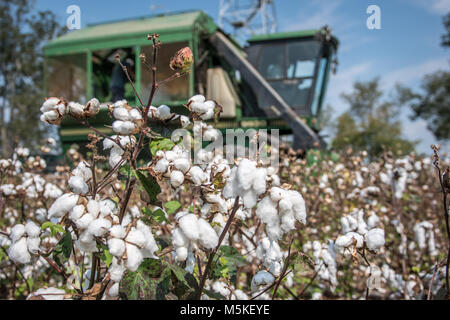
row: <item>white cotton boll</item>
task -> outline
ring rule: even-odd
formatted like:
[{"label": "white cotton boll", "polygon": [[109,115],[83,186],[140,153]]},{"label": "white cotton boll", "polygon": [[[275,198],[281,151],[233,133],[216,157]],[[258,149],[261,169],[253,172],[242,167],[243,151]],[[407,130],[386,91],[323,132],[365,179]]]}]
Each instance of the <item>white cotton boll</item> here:
[{"label": "white cotton boll", "polygon": [[100,200],[99,205],[100,213],[101,217],[104,217],[113,213],[117,211],[116,203],[110,199]]},{"label": "white cotton boll", "polygon": [[246,191],[250,189],[252,187],[255,174],[256,170],[256,162],[246,159],[242,159],[239,163],[237,171],[238,184],[240,188]]},{"label": "white cotton boll", "polygon": [[290,200],[293,205],[293,209],[295,217],[298,221],[304,224],[306,224],[306,207],[305,202],[302,196],[299,192],[291,190],[290,189],[287,193],[287,194]]},{"label": "white cotton boll", "polygon": [[69,108],[69,112],[74,115],[77,116],[81,116],[84,112],[84,106],[78,103],[74,102],[69,102],[68,106]]},{"label": "white cotton boll", "polygon": [[86,205],[87,211],[87,212],[95,218],[99,217],[100,209],[99,203],[95,200],[91,200],[93,199],[89,200],[87,206]]},{"label": "white cotton boll", "polygon": [[25,226],[21,224],[17,224],[11,229],[10,233],[10,237],[13,242],[14,242],[18,241],[21,237],[25,235],[26,230]]},{"label": "white cotton boll", "polygon": [[381,248],[385,243],[385,234],[383,229],[378,228],[374,228],[367,232],[365,236],[366,244],[368,249],[371,250],[375,251]]},{"label": "white cotton boll", "polygon": [[143,260],[143,254],[142,256],[141,250],[134,245],[130,244],[126,244],[127,260],[127,268],[131,271],[136,271]]},{"label": "white cotton boll", "polygon": [[98,114],[99,111],[101,106],[99,100],[96,98],[92,98],[94,99],[89,100],[87,104],[86,105],[88,108],[89,114],[92,116]]},{"label": "white cotton boll", "polygon": [[196,260],[194,254],[191,252],[190,251],[187,258],[185,270],[190,273],[193,274],[196,263]]},{"label": "white cotton boll", "polygon": [[191,97],[188,102],[198,102],[202,103],[205,102],[206,99],[205,98],[203,95],[196,95],[192,97]]},{"label": "white cotton boll", "polygon": [[115,225],[110,228],[110,233],[112,237],[121,239],[125,237],[126,236],[126,232],[125,228],[120,225]]},{"label": "white cotton boll", "polygon": [[176,247],[187,247],[189,244],[189,240],[185,235],[181,229],[181,228],[177,227],[179,228],[175,228],[172,233],[172,244]]},{"label": "white cotton boll", "polygon": [[35,224],[32,220],[28,220],[25,227],[25,231],[29,237],[39,237],[40,233],[41,230],[39,226]]},{"label": "white cotton boll", "polygon": [[48,212],[48,218],[56,217],[57,218],[61,217],[65,214],[69,212],[76,204],[78,202],[79,196],[75,194],[68,193],[61,196],[57,199],[56,200],[49,209]]},{"label": "white cotton boll", "polygon": [[157,118],[162,119],[160,120],[165,120],[169,119],[172,115],[171,113],[171,109],[166,105],[161,105],[161,106],[157,108],[156,114]]},{"label": "white cotton boll", "polygon": [[180,116],[180,120],[182,128],[185,128],[190,125],[190,121],[188,117],[186,116],[182,116],[184,115]]},{"label": "white cotton boll", "polygon": [[112,138],[110,139],[106,139],[106,137],[103,141],[103,149],[106,150],[110,149],[115,146],[118,147],[118,145],[113,141],[111,139],[116,139],[117,137],[117,135],[114,135],[110,137]]},{"label": "white cotton boll", "polygon": [[236,296],[236,300],[249,300],[249,296],[241,290],[239,289],[238,289],[234,291],[234,295]]},{"label": "white cotton boll", "polygon": [[111,227],[111,223],[109,220],[102,218],[98,218],[100,219],[93,220],[89,225],[88,231],[93,235],[97,237],[100,237],[107,233],[110,227]]},{"label": "white cotton boll", "polygon": [[173,164],[176,169],[179,170],[185,174],[189,171],[190,167],[190,163],[189,159],[183,158],[178,158],[176,159],[175,159]]},{"label": "white cotton boll", "polygon": [[176,171],[172,171],[170,175],[170,182],[172,187],[175,188],[176,188],[182,185],[184,181],[184,175],[181,171],[175,170]]},{"label": "white cotton boll", "polygon": [[82,251],[89,252],[93,252],[97,251],[97,248],[95,239],[94,239],[92,234],[87,231],[83,231],[80,235],[77,241],[75,242],[77,247]]},{"label": "white cotton boll", "polygon": [[89,192],[89,188],[88,186],[82,177],[78,176],[72,176],[68,181],[68,183],[70,190],[76,194],[83,195],[87,194]]},{"label": "white cotton boll", "polygon": [[203,139],[206,141],[214,141],[218,140],[221,135],[221,132],[218,130],[210,126],[204,133],[203,135]]},{"label": "white cotton boll", "polygon": [[42,297],[45,300],[64,300],[65,292],[64,290],[51,287],[49,288],[42,288],[28,295],[27,300],[28,300],[33,297],[38,296]]},{"label": "white cotton boll", "polygon": [[281,199],[278,204],[279,208],[281,214],[286,214],[292,212],[293,205],[291,201],[287,198],[283,198],[285,199]]},{"label": "white cotton boll", "polygon": [[190,176],[192,181],[194,184],[194,185],[199,186],[207,181],[207,177],[205,173],[201,168],[197,166],[193,166],[189,171]]},{"label": "white cotton boll", "polygon": [[164,158],[158,161],[154,167],[155,172],[164,173],[167,171],[169,164],[169,162]]},{"label": "white cotton boll", "polygon": [[214,101],[210,100],[206,101],[204,103],[207,107],[208,109],[213,110],[215,109],[216,105],[216,103]]},{"label": "white cotton boll", "polygon": [[113,168],[117,165],[122,161],[123,150],[121,149],[117,146],[118,147],[114,147],[111,149],[111,153],[109,159],[109,163],[112,168]]},{"label": "white cotton boll", "polygon": [[254,174],[253,187],[253,188],[258,196],[265,193],[266,192],[266,188],[267,172],[266,168],[257,168]]},{"label": "white cotton boll", "polygon": [[277,209],[276,207],[276,203],[272,201],[270,197],[266,196],[258,203],[258,206],[256,210],[256,215],[260,218],[263,223],[270,225],[277,223],[278,219]]},{"label": "white cotton boll", "polygon": [[94,220],[94,218],[93,216],[89,214],[85,214],[80,218],[76,220],[75,219],[75,224],[76,224],[78,228],[83,229],[83,230],[88,228],[90,223]]},{"label": "white cotton boll", "polygon": [[356,240],[356,244],[357,248],[358,248],[362,247],[363,243],[363,237],[359,234],[355,232],[350,232],[346,234],[337,238],[335,242],[336,247],[346,248],[352,245],[353,245],[353,241]]},{"label": "white cotton boll", "polygon": [[349,232],[354,231],[358,228],[358,222],[354,217],[350,216],[345,216],[341,218],[342,232],[345,234]]},{"label": "white cotton boll", "polygon": [[[81,161],[77,166],[72,172],[73,175],[76,176],[82,177],[84,181],[88,181],[92,176],[92,171],[88,164],[84,161]],[[104,141],[109,141],[112,143],[109,139],[105,139]]]},{"label": "white cotton boll", "polygon": [[265,287],[271,285],[275,280],[274,276],[269,273],[270,272],[264,271],[259,271],[253,278],[251,282],[251,291],[255,291],[260,288],[259,287],[263,286]]},{"label": "white cotton boll", "polygon": [[30,254],[29,253],[27,244],[27,240],[26,238],[22,238],[16,242],[14,242],[11,246],[8,251],[8,255],[10,259],[17,263],[20,263],[25,264],[30,262],[31,258]]},{"label": "white cotton boll", "polygon": [[295,229],[295,221],[296,221],[293,215],[291,214],[286,214],[281,217],[281,228],[284,232],[288,232],[291,230]]},{"label": "white cotton boll", "polygon": [[280,201],[283,197],[285,193],[285,190],[278,187],[272,187],[270,191],[270,197],[272,200],[272,201],[276,202]]},{"label": "white cotton boll", "polygon": [[110,277],[111,275],[111,280],[115,282],[119,282],[122,280],[124,272],[125,272],[125,268],[122,263],[119,263],[117,259],[118,258],[113,258],[111,265],[109,269]]},{"label": "white cotton boll", "polygon": [[118,257],[122,257],[125,251],[125,243],[123,240],[115,238],[111,238],[113,239],[108,240],[107,245],[108,243],[108,249],[110,253],[114,256]]},{"label": "white cotton boll", "polygon": [[81,217],[85,212],[85,208],[83,205],[79,205],[74,207],[70,211],[69,216],[70,220],[75,221],[76,221],[81,218]]},{"label": "white cotton boll", "polygon": [[143,233],[146,240],[145,239],[144,247],[141,251],[143,255],[144,258],[153,258],[158,259],[158,258],[155,254],[155,252],[159,250],[159,248],[154,238],[150,228],[145,223],[140,220],[137,223],[137,229]]},{"label": "white cotton boll", "polygon": [[144,247],[145,243],[145,235],[139,230],[133,227],[128,234],[126,238],[126,241],[135,245],[140,248]]},{"label": "white cotton boll", "polygon": [[193,241],[198,240],[199,236],[198,219],[194,214],[188,214],[179,219],[179,225],[186,237]]},{"label": "white cotton boll", "polygon": [[117,107],[119,108],[114,108],[113,115],[115,119],[123,121],[128,121],[132,120],[129,112],[126,108],[122,107]]},{"label": "white cotton boll", "polygon": [[178,247],[175,252],[176,254],[176,261],[181,262],[186,260],[188,256],[188,251],[186,247]]},{"label": "white cotton boll", "polygon": [[129,112],[130,117],[132,121],[141,120],[142,118],[141,112],[137,109],[131,109]]},{"label": "white cotton boll", "polygon": [[46,100],[45,101],[42,106],[40,110],[42,112],[44,112],[52,109],[57,105],[59,104],[60,100],[60,99],[55,97],[51,97]]},{"label": "white cotton boll", "polygon": [[207,221],[203,219],[199,219],[198,222],[199,238],[200,244],[206,248],[211,249],[215,248],[216,247],[218,243],[218,239],[219,239],[216,232],[215,231]]},{"label": "white cotton boll", "polygon": [[243,193],[242,197],[244,205],[245,208],[249,209],[253,208],[256,204],[258,199],[256,192],[252,189],[249,189]]},{"label": "white cotton boll", "polygon": [[40,248],[40,241],[41,241],[39,237],[28,237],[27,239],[27,243],[28,251],[32,253],[32,254],[36,254],[39,252]]},{"label": "white cotton boll", "polygon": [[108,293],[108,297],[113,298],[118,296],[119,294],[119,283],[115,283],[109,288]]},{"label": "white cotton boll", "polygon": [[192,111],[198,114],[202,114],[206,113],[209,109],[208,105],[207,105],[203,102],[193,102],[190,106]]},{"label": "white cotton boll", "polygon": [[213,118],[215,113],[214,114],[214,109],[209,109],[207,112],[200,116],[201,119],[204,120],[209,120]]},{"label": "white cotton boll", "polygon": [[369,217],[367,221],[367,225],[369,229],[372,229],[377,226],[377,225],[380,221],[380,218],[374,213],[372,213]]}]

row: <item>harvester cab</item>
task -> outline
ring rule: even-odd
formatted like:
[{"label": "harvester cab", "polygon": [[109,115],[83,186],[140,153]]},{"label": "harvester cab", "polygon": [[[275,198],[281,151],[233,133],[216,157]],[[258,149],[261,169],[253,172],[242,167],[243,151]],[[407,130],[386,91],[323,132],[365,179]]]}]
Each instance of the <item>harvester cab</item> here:
[{"label": "harvester cab", "polygon": [[[161,80],[168,78],[174,72],[169,69],[169,59],[178,49],[189,46],[194,54],[195,64],[189,75],[178,78],[159,87],[153,101],[154,105],[168,104],[175,113],[188,113],[184,105],[190,96],[198,93],[217,101],[224,109],[216,127],[222,130],[237,128],[246,129],[279,129],[281,134],[293,134],[295,148],[306,148],[323,144],[318,134],[318,118],[324,98],[329,75],[338,44],[327,27],[320,30],[294,32],[255,36],[249,39],[247,46],[242,46],[218,27],[209,16],[200,11],[187,12],[93,25],[66,34],[48,43],[44,49],[46,60],[46,96],[63,96],[69,101],[84,103],[95,96],[106,105],[121,96],[138,106],[131,87],[114,72],[115,62],[113,58],[118,51],[128,63],[133,75],[134,86],[145,102],[149,94],[152,80],[151,69],[140,61],[141,54],[151,57],[152,47],[147,38],[147,34],[158,33],[163,44],[159,54],[157,78]],[[61,124],[59,131],[64,150],[74,143],[86,142],[89,130],[73,119],[65,118]],[[112,122],[106,107],[89,123],[104,134],[113,134],[111,128],[104,125]],[[118,91],[117,86],[124,86]]]}]

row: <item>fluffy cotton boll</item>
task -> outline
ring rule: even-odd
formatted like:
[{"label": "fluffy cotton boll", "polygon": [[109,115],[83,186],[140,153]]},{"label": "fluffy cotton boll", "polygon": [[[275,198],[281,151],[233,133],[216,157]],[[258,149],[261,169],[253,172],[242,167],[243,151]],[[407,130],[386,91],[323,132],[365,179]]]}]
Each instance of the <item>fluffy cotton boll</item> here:
[{"label": "fluffy cotton boll", "polygon": [[280,201],[283,197],[285,193],[285,190],[278,187],[272,187],[270,191],[270,197],[272,200],[272,201],[276,202]]},{"label": "fluffy cotton boll", "polygon": [[162,159],[161,159],[155,164],[154,169],[157,172],[161,173],[165,173],[167,170],[169,165],[169,161],[168,161],[164,158]]},{"label": "fluffy cotton boll", "polygon": [[367,232],[366,236],[365,234],[366,245],[369,250],[371,250],[375,251],[381,248],[385,243],[385,234],[383,229],[378,228],[374,228]]},{"label": "fluffy cotton boll", "polygon": [[109,220],[102,218],[98,218],[100,219],[93,220],[90,224],[88,230],[91,234],[97,237],[100,237],[107,233],[110,227],[111,227],[111,223]]},{"label": "fluffy cotton boll", "polygon": [[198,219],[194,214],[188,214],[180,218],[178,222],[181,229],[186,237],[193,241],[198,240],[199,236]]},{"label": "fluffy cotton boll", "polygon": [[51,110],[57,105],[59,104],[60,100],[60,99],[55,97],[51,97],[46,100],[45,101],[42,106],[40,110],[41,112],[45,112]]},{"label": "fluffy cotton boll", "polygon": [[155,256],[155,252],[159,250],[159,248],[154,238],[150,228],[144,223],[143,222],[139,220],[137,223],[137,229],[143,233],[146,240],[144,246],[144,247],[141,251],[145,259],[146,258],[156,258],[157,260],[157,256]]},{"label": "fluffy cotton boll", "polygon": [[214,118],[214,109],[209,109],[207,112],[200,116],[201,119],[207,121],[205,120],[209,120],[213,118]]},{"label": "fluffy cotton boll", "polygon": [[203,135],[203,139],[206,141],[214,141],[218,140],[221,135],[220,131],[211,127],[206,130]]},{"label": "fluffy cotton boll", "polygon": [[372,229],[377,226],[377,225],[380,221],[380,218],[374,213],[372,213],[369,217],[367,221],[367,225],[369,229]]},{"label": "fluffy cotton boll", "polygon": [[199,167],[198,166],[194,166],[189,170],[189,174],[194,185],[199,186],[206,182],[207,180],[207,176],[203,170]]},{"label": "fluffy cotton boll", "polygon": [[110,231],[110,234],[112,237],[121,239],[125,237],[126,236],[126,232],[125,228],[120,225],[115,225],[111,227],[109,231]]},{"label": "fluffy cotton boll", "polygon": [[81,218],[85,211],[85,207],[83,205],[79,205],[74,207],[73,207],[69,214],[69,216],[70,220],[75,221],[76,221]]},{"label": "fluffy cotton boll", "polygon": [[111,265],[109,269],[110,277],[111,275],[111,280],[115,282],[120,282],[122,279],[123,275],[125,271],[125,266],[124,268],[123,264],[118,262],[117,258],[113,258]]},{"label": "fluffy cotton boll", "polygon": [[31,254],[36,254],[39,252],[40,248],[40,241],[41,241],[39,237],[28,237],[27,240],[27,245],[29,252],[33,253]]},{"label": "fluffy cotton boll", "polygon": [[125,251],[125,243],[123,240],[115,238],[111,238],[113,239],[108,240],[107,245],[108,243],[108,249],[110,253],[114,256],[118,257],[122,257]]},{"label": "fluffy cotton boll", "polygon": [[72,176],[68,181],[69,186],[70,190],[76,194],[83,195],[87,194],[89,192],[89,188],[88,186],[82,177],[76,176]]},{"label": "fluffy cotton boll", "polygon": [[94,220],[94,218],[93,216],[89,214],[85,214],[80,218],[76,220],[75,221],[75,225],[76,223],[77,227],[83,230],[88,228],[90,223]]},{"label": "fluffy cotton boll", "polygon": [[137,109],[131,109],[129,112],[130,116],[132,121],[141,120],[142,118],[142,116],[139,110]]},{"label": "fluffy cotton boll", "polygon": [[253,278],[251,282],[251,290],[254,291],[258,290],[261,286],[265,287],[271,285],[275,280],[274,276],[268,272],[266,271],[259,271]]},{"label": "fluffy cotton boll", "polygon": [[176,247],[188,247],[189,243],[189,240],[185,235],[181,229],[181,228],[177,227],[179,228],[175,228],[172,233],[172,244]]},{"label": "fluffy cotton boll", "polygon": [[338,237],[335,243],[336,247],[346,248],[352,245],[353,245],[353,242],[355,239],[357,248],[361,248],[363,245],[364,240],[362,235],[359,234],[355,232],[350,232],[345,235]]},{"label": "fluffy cotton boll", "polygon": [[83,115],[84,111],[84,106],[78,103],[74,102],[69,102],[69,104],[68,105],[70,114],[74,115],[75,116],[79,116]]},{"label": "fluffy cotton boll", "polygon": [[103,200],[99,201],[100,216],[103,217],[115,213],[117,210],[116,203],[113,201],[109,199],[105,199],[107,200]]},{"label": "fluffy cotton boll", "polygon": [[281,214],[287,214],[292,212],[292,209],[293,205],[291,201],[287,198],[283,198],[285,199],[280,200],[278,204],[279,208]]},{"label": "fluffy cotton boll", "polygon": [[141,248],[143,248],[145,244],[146,241],[145,236],[141,231],[133,227],[128,234],[126,238],[126,241],[133,244],[138,247]]},{"label": "fluffy cotton boll", "polygon": [[172,171],[170,175],[170,182],[172,187],[175,188],[176,188],[182,185],[184,181],[184,175],[181,171],[175,170],[176,171]]},{"label": "fluffy cotton boll", "polygon": [[[72,172],[73,175],[76,176],[82,177],[84,181],[88,181],[92,176],[92,171],[88,164],[84,161],[81,161],[77,166]],[[105,139],[104,141],[108,141],[112,143],[109,139]]]},{"label": "fluffy cotton boll", "polygon": [[28,300],[34,297],[39,296],[45,300],[64,300],[65,292],[64,290],[51,287],[49,288],[42,288],[30,294],[27,298],[27,300]]},{"label": "fluffy cotton boll", "polygon": [[10,237],[13,242],[14,242],[18,241],[21,237],[25,235],[26,230],[25,226],[21,224],[17,224],[11,229],[10,233]]},{"label": "fluffy cotton boll", "polygon": [[48,212],[48,218],[56,217],[57,218],[61,217],[65,214],[69,212],[77,203],[79,198],[79,196],[75,194],[67,193],[58,198],[52,205],[49,209]]},{"label": "fluffy cotton boll", "polygon": [[111,151],[109,159],[109,165],[113,168],[119,164],[122,160],[123,150],[116,146],[111,149]]},{"label": "fluffy cotton boll", "polygon": [[94,239],[92,234],[87,231],[85,231],[80,234],[79,239],[75,242],[78,248],[82,251],[89,252],[93,252],[97,251],[97,248],[95,239]]},{"label": "fluffy cotton boll", "polygon": [[95,98],[92,99],[87,102],[86,107],[86,112],[87,116],[93,116],[98,114],[101,106],[99,100]]},{"label": "fluffy cotton boll", "polygon": [[293,205],[293,209],[295,217],[298,221],[304,224],[306,224],[306,207],[305,202],[302,196],[299,192],[291,190],[289,190],[287,194],[289,198],[289,199]]},{"label": "fluffy cotton boll", "polygon": [[127,260],[127,268],[131,271],[136,271],[143,260],[143,254],[142,256],[141,250],[134,245],[130,244],[126,244]]},{"label": "fluffy cotton boll", "polygon": [[180,120],[182,128],[185,128],[189,126],[190,125],[190,121],[188,117],[186,116],[182,116],[184,115],[180,116]]},{"label": "fluffy cotton boll", "polygon": [[198,114],[202,114],[206,113],[209,109],[208,105],[207,105],[203,102],[193,102],[190,106],[192,111]]},{"label": "fluffy cotton boll", "polygon": [[196,95],[192,97],[191,97],[188,102],[199,102],[201,103],[205,102],[206,99],[205,98],[203,95]]},{"label": "fluffy cotton boll", "polygon": [[30,262],[31,258],[30,254],[29,253],[27,244],[27,240],[26,238],[22,238],[16,242],[14,242],[11,246],[8,251],[8,255],[10,259],[17,263],[20,263],[25,264]]},{"label": "fluffy cotton boll", "polygon": [[358,228],[358,222],[354,217],[350,216],[345,216],[341,218],[342,232],[345,234],[349,232],[354,231]]},{"label": "fluffy cotton boll", "polygon": [[256,170],[256,162],[246,159],[242,159],[239,163],[237,171],[238,184],[240,188],[246,191],[250,189],[253,186],[253,182]]},{"label": "fluffy cotton boll", "polygon": [[295,221],[296,221],[293,215],[291,214],[286,214],[281,217],[281,228],[284,232],[288,232],[291,230],[295,229]]},{"label": "fluffy cotton boll", "polygon": [[169,119],[172,115],[171,113],[171,109],[166,105],[161,105],[161,106],[157,108],[156,115],[160,120],[165,120]]},{"label": "fluffy cotton boll", "polygon": [[189,171],[190,167],[190,163],[189,159],[183,158],[179,158],[175,159],[173,164],[175,168],[185,174]]},{"label": "fluffy cotton boll", "polygon": [[203,219],[199,219],[198,222],[199,238],[200,244],[206,248],[211,249],[215,248],[217,246],[218,242],[218,236],[214,229],[211,226],[207,221]]},{"label": "fluffy cotton boll", "polygon": [[110,149],[115,146],[118,147],[118,146],[115,142],[111,140],[112,139],[116,139],[117,137],[117,135],[113,135],[110,139],[104,139],[103,142],[103,149],[106,150]]},{"label": "fluffy cotton boll", "polygon": [[35,224],[32,220],[28,220],[25,227],[25,231],[29,237],[39,237],[40,233],[41,230],[39,226]]},{"label": "fluffy cotton boll", "polygon": [[119,108],[114,108],[113,115],[115,119],[123,121],[128,121],[132,120],[129,112],[126,108],[122,107],[117,107]]},{"label": "fluffy cotton boll", "polygon": [[176,254],[176,261],[181,262],[186,261],[186,260],[188,256],[188,251],[186,247],[178,247],[175,252]]},{"label": "fluffy cotton boll", "polygon": [[256,204],[258,199],[256,192],[252,189],[248,189],[250,190],[245,191],[242,196],[244,205],[245,208],[249,209],[253,208]]},{"label": "fluffy cotton boll", "polygon": [[276,203],[272,201],[270,197],[266,196],[258,203],[258,206],[256,210],[256,215],[260,218],[263,223],[270,225],[276,224],[278,220],[277,210],[276,206],[277,204]]},{"label": "fluffy cotton boll", "polygon": [[266,188],[267,172],[266,168],[257,168],[254,174],[253,186],[252,186],[258,196],[265,193],[266,192]]}]

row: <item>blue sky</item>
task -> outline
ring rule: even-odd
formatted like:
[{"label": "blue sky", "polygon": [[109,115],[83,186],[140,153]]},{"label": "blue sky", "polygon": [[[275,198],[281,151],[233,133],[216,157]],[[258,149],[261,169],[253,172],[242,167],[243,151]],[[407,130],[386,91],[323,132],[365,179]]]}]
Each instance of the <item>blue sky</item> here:
[{"label": "blue sky", "polygon": [[[331,77],[326,102],[336,110],[336,115],[345,111],[347,107],[339,96],[343,92],[349,92],[355,80],[365,81],[379,76],[383,87],[388,93],[396,82],[417,88],[423,75],[441,69],[449,69],[450,51],[440,47],[440,38],[443,33],[442,16],[450,11],[450,0],[321,0],[295,1],[279,0],[275,2],[278,21],[278,31],[287,31],[316,28],[329,24],[340,41],[339,65],[337,74]],[[157,0],[108,1],[102,0],[37,0],[36,5],[37,9],[49,9],[56,13],[62,24],[67,20],[66,8],[73,3],[81,8],[82,27],[87,24],[180,10],[201,9],[217,20],[219,5],[219,0],[182,1],[178,0],[167,1]],[[430,153],[429,144],[436,142],[423,121],[410,122],[408,118],[409,111],[405,108],[401,114],[404,135],[409,138],[422,140],[418,147],[418,151]],[[381,10],[381,30],[370,30],[366,28],[367,6],[377,4]]]}]

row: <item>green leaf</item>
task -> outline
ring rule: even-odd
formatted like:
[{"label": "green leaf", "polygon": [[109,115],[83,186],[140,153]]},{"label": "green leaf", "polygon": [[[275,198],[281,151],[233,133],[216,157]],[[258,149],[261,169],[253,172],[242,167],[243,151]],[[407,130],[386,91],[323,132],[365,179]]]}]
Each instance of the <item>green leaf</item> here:
[{"label": "green leaf", "polygon": [[161,189],[155,178],[151,175],[147,176],[143,173],[139,171],[134,171],[135,175],[147,193],[150,199],[150,203],[155,205],[158,201],[157,196],[160,192],[161,194]]},{"label": "green leaf", "polygon": [[70,232],[66,232],[64,236],[58,243],[55,247],[52,253],[53,258],[57,264],[61,265],[69,260],[70,257],[72,252],[73,244],[72,238]]},{"label": "green leaf", "polygon": [[211,290],[203,289],[203,293],[204,293],[209,297],[213,299],[220,300],[225,300],[226,298],[222,295],[218,293]]},{"label": "green leaf", "polygon": [[244,257],[237,251],[237,249],[231,246],[220,246],[218,253],[219,258],[217,259],[215,264],[212,269],[212,277],[216,279],[221,278],[227,278],[229,277],[232,281],[236,276],[237,270],[238,268],[246,265],[246,261]]},{"label": "green leaf", "polygon": [[154,139],[150,144],[150,150],[153,156],[155,156],[158,151],[161,150],[165,151],[172,150],[172,149],[175,145],[175,143],[171,140],[166,138],[162,138],[160,139]]},{"label": "green leaf", "polygon": [[159,209],[158,209],[152,213],[154,220],[158,223],[167,222],[165,223],[169,223],[171,222],[167,219],[165,214],[163,210]]},{"label": "green leaf", "polygon": [[113,257],[111,253],[109,252],[108,247],[102,244],[101,245],[97,245],[98,248],[99,246],[102,250],[102,254],[100,257],[100,258],[107,266],[108,267],[111,265]]},{"label": "green leaf", "polygon": [[181,208],[181,204],[177,201],[172,201],[165,203],[165,205],[164,205],[167,210],[167,214],[172,214],[176,212],[177,210]]}]

